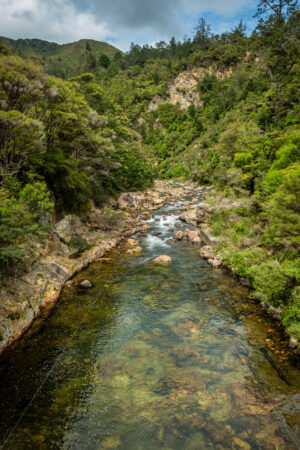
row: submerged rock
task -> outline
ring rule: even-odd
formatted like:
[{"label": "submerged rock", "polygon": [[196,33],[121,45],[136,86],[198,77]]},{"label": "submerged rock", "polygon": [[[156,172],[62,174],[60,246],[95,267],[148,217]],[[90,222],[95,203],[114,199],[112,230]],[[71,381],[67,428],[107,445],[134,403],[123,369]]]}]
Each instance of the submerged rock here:
[{"label": "submerged rock", "polygon": [[117,437],[107,437],[109,438],[105,438],[101,443],[102,447],[103,447],[106,449],[114,449],[120,446],[121,444],[121,439]]},{"label": "submerged rock", "polygon": [[131,255],[140,253],[143,250],[142,247],[138,246],[132,249],[127,250],[127,252],[126,253]]},{"label": "submerged rock", "polygon": [[172,260],[170,256],[166,255],[162,255],[157,257],[152,261],[156,264],[167,264],[171,262]]},{"label": "submerged rock", "polygon": [[92,283],[88,280],[82,280],[84,281],[80,282],[79,286],[82,288],[87,289],[89,289],[93,287]]}]

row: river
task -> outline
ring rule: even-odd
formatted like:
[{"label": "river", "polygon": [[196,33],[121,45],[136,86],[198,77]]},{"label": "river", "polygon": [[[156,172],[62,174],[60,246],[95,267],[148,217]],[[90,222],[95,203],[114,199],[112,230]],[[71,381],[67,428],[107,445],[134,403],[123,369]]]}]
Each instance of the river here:
[{"label": "river", "polygon": [[[182,224],[176,228],[181,202],[156,210],[147,236],[137,236],[144,251],[137,255],[129,255],[126,243],[110,252],[108,260],[92,264],[85,272],[76,275],[75,280],[90,279],[94,286],[89,290],[82,290],[76,285],[65,289],[56,305],[35,322],[30,331],[7,353],[1,363],[0,396],[1,441],[6,449],[122,449],[126,450],[169,449],[299,449],[299,412],[300,372],[295,355],[287,352],[286,339],[268,319],[256,303],[248,299],[248,290],[238,284],[226,270],[213,269],[199,257],[199,248],[185,241],[175,242],[170,239],[175,231],[186,227]],[[162,253],[171,256],[173,262],[164,266],[152,264],[153,259]]]}]

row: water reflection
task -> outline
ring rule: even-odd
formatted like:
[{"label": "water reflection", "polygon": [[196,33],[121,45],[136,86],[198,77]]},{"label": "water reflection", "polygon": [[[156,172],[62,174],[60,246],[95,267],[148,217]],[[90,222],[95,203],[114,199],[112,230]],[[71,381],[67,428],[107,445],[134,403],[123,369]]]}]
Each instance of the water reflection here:
[{"label": "water reflection", "polygon": [[[109,261],[94,264],[83,274],[78,275],[77,279],[90,278],[95,286],[89,291],[80,291],[76,286],[66,290],[50,314],[37,323],[29,338],[25,338],[3,361],[1,383],[1,439],[6,437],[38,389],[39,391],[7,442],[6,448],[21,449],[37,448],[96,449],[220,449],[296,449],[299,414],[299,371],[287,357],[283,337],[266,319],[256,305],[247,301],[247,290],[239,285],[225,272],[213,270],[198,257],[197,248],[183,242],[173,244],[169,240],[179,215],[175,211],[180,205],[176,204],[157,212],[157,217],[151,220],[151,236],[140,239],[144,250],[140,255],[128,256],[126,247],[114,250]],[[173,258],[169,266],[156,266],[150,261],[164,252]]]}]

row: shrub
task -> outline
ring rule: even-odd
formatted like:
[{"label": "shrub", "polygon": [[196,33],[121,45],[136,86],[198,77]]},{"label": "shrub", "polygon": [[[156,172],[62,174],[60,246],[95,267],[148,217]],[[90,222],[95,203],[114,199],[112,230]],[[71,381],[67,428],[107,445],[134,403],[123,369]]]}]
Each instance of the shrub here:
[{"label": "shrub", "polygon": [[252,278],[252,283],[257,292],[254,295],[267,303],[276,307],[283,304],[287,295],[287,291],[289,286],[289,277],[285,274],[280,265],[277,261],[271,260],[248,268]]},{"label": "shrub", "polygon": [[53,205],[50,200],[50,196],[44,183],[36,183],[32,185],[26,185],[18,197],[13,197],[2,200],[0,207],[0,270],[4,270],[8,273],[14,273],[18,265],[26,253],[31,248],[27,245],[33,238],[33,241],[45,237],[48,230],[49,217],[53,211]]}]

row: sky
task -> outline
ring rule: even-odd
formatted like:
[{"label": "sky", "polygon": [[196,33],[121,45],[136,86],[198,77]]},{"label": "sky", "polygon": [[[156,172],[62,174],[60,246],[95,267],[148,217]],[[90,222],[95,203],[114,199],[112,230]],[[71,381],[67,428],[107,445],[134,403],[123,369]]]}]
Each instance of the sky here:
[{"label": "sky", "polygon": [[257,0],[0,0],[0,35],[15,39],[20,38],[37,38],[59,43],[73,42],[82,39],[93,39],[110,43],[124,51],[128,50],[131,42],[139,44],[152,44],[162,40],[169,41],[173,35],[178,41],[185,36],[191,37],[195,26],[199,18],[203,17],[211,24],[213,32],[218,33],[231,30],[242,18],[251,31],[255,25],[254,13],[256,9]]}]

